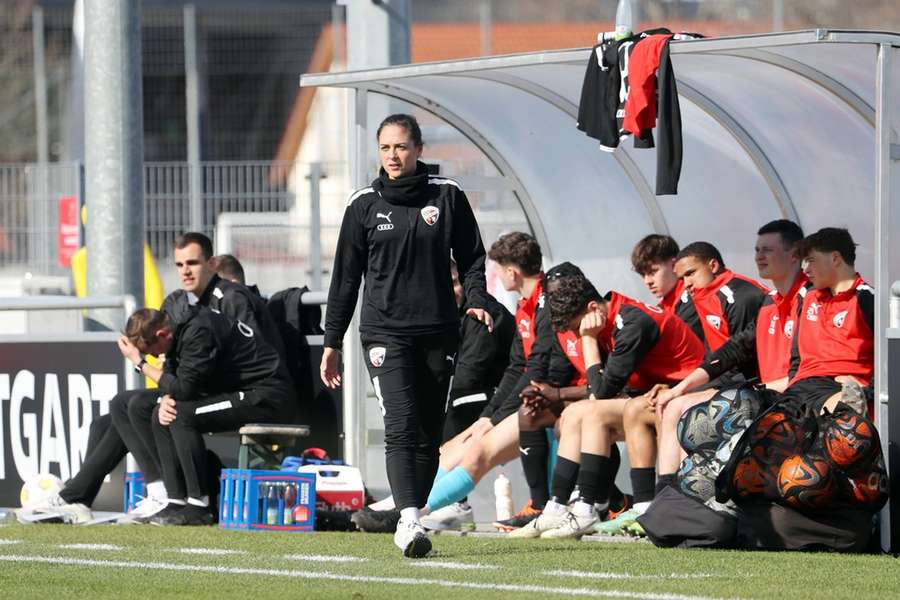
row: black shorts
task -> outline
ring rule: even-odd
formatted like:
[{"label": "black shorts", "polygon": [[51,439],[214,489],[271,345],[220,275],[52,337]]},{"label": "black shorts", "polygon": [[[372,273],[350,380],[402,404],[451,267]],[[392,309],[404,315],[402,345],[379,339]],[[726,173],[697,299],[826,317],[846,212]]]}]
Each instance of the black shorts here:
[{"label": "black shorts", "polygon": [[842,392],[842,384],[838,382],[832,377],[810,377],[791,384],[783,393],[783,401],[801,405],[809,405],[814,410],[814,414],[818,414],[828,399],[835,394]]}]

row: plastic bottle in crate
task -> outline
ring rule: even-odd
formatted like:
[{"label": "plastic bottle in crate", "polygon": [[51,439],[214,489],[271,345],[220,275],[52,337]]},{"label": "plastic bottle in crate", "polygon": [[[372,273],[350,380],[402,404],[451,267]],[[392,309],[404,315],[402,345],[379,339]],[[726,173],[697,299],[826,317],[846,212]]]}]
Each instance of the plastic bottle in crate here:
[{"label": "plastic bottle in crate", "polygon": [[268,525],[277,525],[279,517],[279,507],[280,485],[276,483],[270,483],[267,498],[266,523]]},{"label": "plastic bottle in crate", "polygon": [[259,523],[267,523],[268,503],[269,483],[259,483],[258,502],[259,502],[258,519]]},{"label": "plastic bottle in crate", "polygon": [[294,521],[293,516],[293,509],[296,503],[297,491],[297,484],[290,482],[286,484],[284,496],[283,523],[285,525],[292,525]]},{"label": "plastic bottle in crate", "polygon": [[513,505],[511,484],[509,480],[505,475],[500,473],[494,483],[496,517],[498,521],[511,518],[513,511]]}]

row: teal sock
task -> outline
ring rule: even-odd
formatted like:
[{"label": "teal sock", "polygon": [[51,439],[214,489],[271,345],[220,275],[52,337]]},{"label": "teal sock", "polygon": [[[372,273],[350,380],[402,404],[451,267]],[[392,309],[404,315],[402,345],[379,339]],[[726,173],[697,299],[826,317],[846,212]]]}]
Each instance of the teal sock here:
[{"label": "teal sock", "polygon": [[434,483],[436,483],[445,476],[447,475],[448,471],[442,468],[443,467],[438,467],[438,468],[434,481]]},{"label": "teal sock", "polygon": [[475,482],[469,474],[461,467],[458,466],[435,482],[429,495],[427,503],[430,510],[434,511],[438,509],[460,500],[468,495],[475,487]]}]

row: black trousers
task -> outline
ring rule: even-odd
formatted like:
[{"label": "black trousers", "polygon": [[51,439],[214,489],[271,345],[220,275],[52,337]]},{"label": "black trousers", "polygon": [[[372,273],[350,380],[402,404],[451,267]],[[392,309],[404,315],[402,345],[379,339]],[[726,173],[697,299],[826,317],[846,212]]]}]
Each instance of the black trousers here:
[{"label": "black trousers", "polygon": [[451,390],[449,398],[443,431],[443,443],[447,442],[470,427],[480,416],[490,398],[486,392],[471,392]]},{"label": "black trousers", "polygon": [[113,471],[118,464],[127,455],[127,448],[112,423],[111,417],[107,414],[94,419],[90,425],[87,449],[84,462],[77,474],[67,481],[64,488],[60,493],[61,498],[68,503],[81,503],[89,506],[94,502],[106,475]]},{"label": "black trousers", "polygon": [[101,416],[93,421],[89,430],[88,446],[85,459],[78,473],[67,482],[60,495],[68,503],[82,503],[90,506],[96,498],[105,477],[112,472],[129,451],[133,453],[145,476],[145,481],[150,482],[160,479],[161,474],[155,454],[152,450],[152,437],[150,435],[151,451],[145,450],[145,440],[136,435],[128,422],[129,415],[133,414],[135,419],[142,420],[148,432],[153,407],[159,394],[157,390],[126,390],[116,395],[110,403],[110,414]]},{"label": "black trousers", "polygon": [[166,489],[170,498],[179,499],[188,497],[197,499],[211,495],[207,478],[207,451],[202,434],[237,430],[243,425],[253,422],[286,422],[285,415],[294,399],[291,394],[251,392],[232,392],[206,397],[201,400],[176,402],[177,419],[168,426],[160,425],[158,418],[158,406],[154,407],[151,419],[152,428]]},{"label": "black trousers", "polygon": [[455,355],[458,345],[458,332],[454,331],[427,336],[405,336],[364,333],[361,337],[366,356],[366,361],[384,419],[387,475],[397,508],[424,507],[437,470],[448,394],[451,384]]},{"label": "black trousers", "polygon": [[110,402],[110,414],[113,424],[127,447],[134,457],[143,472],[145,482],[149,483],[162,479],[162,473],[151,426],[152,414],[160,396],[159,389],[125,391],[119,394]]}]

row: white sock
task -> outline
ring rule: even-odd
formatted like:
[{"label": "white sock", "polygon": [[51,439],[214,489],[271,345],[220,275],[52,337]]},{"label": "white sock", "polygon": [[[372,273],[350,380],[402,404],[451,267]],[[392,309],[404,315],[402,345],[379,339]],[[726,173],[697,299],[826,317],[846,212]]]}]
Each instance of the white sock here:
[{"label": "white sock", "polygon": [[651,503],[649,500],[645,502],[635,503],[633,507],[634,511],[641,516],[647,510]]},{"label": "white sock", "polygon": [[177,505],[184,506],[187,504],[186,499],[176,499],[168,498],[168,503]]},{"label": "white sock", "polygon": [[567,506],[559,503],[551,499],[546,504],[543,510],[543,513],[553,516],[558,516],[564,514],[567,510]]},{"label": "white sock", "polygon": [[394,500],[392,495],[384,499],[373,503],[368,506],[368,508],[378,511],[392,510],[396,508]]},{"label": "white sock", "polygon": [[414,507],[409,507],[407,508],[401,509],[400,514],[401,516],[401,520],[408,523],[412,522],[419,523],[420,513],[418,508]]},{"label": "white sock", "polygon": [[146,484],[147,496],[163,502],[167,499],[167,493],[163,480],[157,480]]},{"label": "white sock", "polygon": [[609,508],[609,501],[605,501],[607,502],[599,503],[595,503],[594,505],[595,511],[599,514],[601,514]]},{"label": "white sock", "polygon": [[187,503],[191,505],[202,507],[209,507],[209,496],[204,496],[200,498],[196,498],[190,497],[187,499]]},{"label": "white sock", "polygon": [[590,517],[595,515],[594,510],[593,504],[578,500],[573,505],[571,508],[571,512],[575,515],[579,517]]}]

